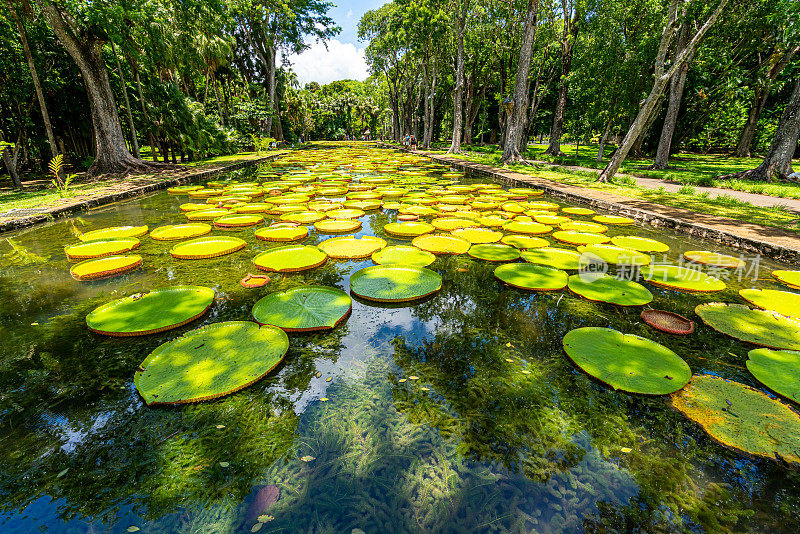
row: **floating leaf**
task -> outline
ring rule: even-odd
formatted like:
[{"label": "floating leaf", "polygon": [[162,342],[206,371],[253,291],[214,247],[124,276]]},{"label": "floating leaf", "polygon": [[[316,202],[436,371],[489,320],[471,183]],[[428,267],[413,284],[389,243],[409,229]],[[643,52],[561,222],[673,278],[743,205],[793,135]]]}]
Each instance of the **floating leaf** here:
[{"label": "floating leaf", "polygon": [[800,294],[776,290],[746,289],[742,289],[738,291],[742,298],[754,305],[760,308],[773,311],[796,319],[800,319]]},{"label": "floating leaf", "polygon": [[254,523],[250,530],[252,534],[260,531],[263,526],[264,523],[260,522]]},{"label": "floating leaf", "polygon": [[772,272],[772,276],[781,282],[792,288],[800,289],[800,271],[778,270]]},{"label": "floating leaf", "polygon": [[146,335],[180,327],[202,316],[212,304],[215,296],[215,291],[210,288],[198,286],[176,286],[156,290],[143,294],[137,294],[113,301],[96,308],[86,316],[86,323],[90,330],[102,334],[121,337]]},{"label": "floating leaf", "polygon": [[260,326],[256,323],[243,321],[232,321],[212,324],[191,331],[183,336],[159,346],[144,360],[134,375],[134,384],[148,405],[169,404],[180,404],[212,399],[238,391],[261,379],[279,364],[288,349],[288,338],[284,330],[271,326]]},{"label": "floating leaf", "polygon": [[330,258],[345,259],[357,259],[369,257],[375,252],[387,246],[387,242],[379,237],[369,236],[364,236],[360,238],[353,236],[343,236],[329,239],[323,241],[317,245],[319,249],[326,253]]},{"label": "floating leaf", "polygon": [[137,248],[140,244],[139,238],[114,238],[112,239],[103,239],[92,241],[88,241],[65,247],[64,252],[70,260],[80,260],[93,259],[113,255],[123,254]]},{"label": "floating leaf", "polygon": [[695,328],[694,322],[676,313],[661,310],[650,309],[643,310],[640,316],[645,323],[656,329],[670,334],[685,335],[691,334]]},{"label": "floating leaf", "polygon": [[501,240],[502,243],[513,246],[519,249],[527,249],[549,247],[551,243],[545,239],[528,235],[514,234],[504,236]]},{"label": "floating leaf", "polygon": [[138,255],[120,255],[116,256],[108,256],[100,258],[87,260],[74,265],[70,268],[70,273],[74,279],[81,281],[97,280],[110,277],[124,273],[135,269],[142,265],[142,257]]},{"label": "floating leaf", "polygon": [[236,252],[246,247],[246,242],[242,239],[230,236],[218,236],[214,237],[203,237],[190,240],[179,243],[173,246],[169,254],[178,259],[188,259],[192,260],[213,258],[222,256]]},{"label": "floating leaf", "polygon": [[137,526],[130,526],[125,530],[130,533],[141,531],[139,530],[141,529]]},{"label": "floating leaf", "polygon": [[217,218],[229,214],[229,210],[224,208],[215,208],[213,209],[204,209],[191,211],[185,214],[187,220],[194,221],[212,221]]},{"label": "floating leaf", "polygon": [[315,457],[308,455],[304,456],[303,456],[299,459],[305,462],[310,462],[316,459]]},{"label": "floating leaf", "polygon": [[431,224],[435,229],[443,231],[451,231],[462,228],[467,228],[476,226],[476,222],[470,219],[450,217],[444,217],[442,218],[436,218],[431,221]]},{"label": "floating leaf", "polygon": [[266,271],[289,272],[296,272],[311,269],[322,265],[327,260],[327,254],[316,247],[300,245],[289,245],[271,249],[261,253],[253,259],[253,264],[258,268]]},{"label": "floating leaf", "polygon": [[[582,221],[570,221],[559,223],[559,230],[595,233],[605,233],[609,230],[607,226],[597,223]],[[544,220],[539,222],[545,222]]]},{"label": "floating leaf", "polygon": [[474,245],[469,249],[468,254],[474,258],[487,261],[496,261],[500,262],[513,261],[520,257],[520,252],[515,248],[508,245],[493,243],[487,244],[478,244]]},{"label": "floating leaf", "polygon": [[111,227],[90,231],[79,235],[78,238],[82,241],[90,241],[103,239],[140,237],[148,232],[148,226],[144,225],[145,226],[127,226]]},{"label": "floating leaf", "polygon": [[373,253],[371,257],[373,262],[383,265],[407,265],[417,267],[425,267],[434,262],[436,258],[434,254],[419,249],[413,246],[402,245],[398,246],[389,246]]},{"label": "floating leaf", "polygon": [[298,241],[306,238],[309,233],[308,229],[304,226],[273,226],[265,228],[261,228],[255,231],[255,236],[261,240],[273,242],[287,242]]},{"label": "floating leaf", "polygon": [[299,224],[303,225],[308,224],[312,224],[321,221],[326,218],[326,212],[311,210],[309,211],[302,211],[285,214],[280,217],[280,220]]},{"label": "floating leaf", "polygon": [[213,220],[213,222],[216,227],[227,228],[234,228],[252,226],[261,223],[263,220],[263,216],[256,214],[232,214],[222,216]]},{"label": "floating leaf", "polygon": [[320,233],[336,234],[337,233],[347,233],[356,231],[360,229],[362,225],[361,221],[350,219],[327,219],[316,222],[314,225],[315,229]]},{"label": "floating leaf", "polygon": [[746,367],[758,381],[777,393],[800,404],[800,352],[787,350],[774,350],[761,348],[749,351]]},{"label": "floating leaf", "polygon": [[68,472],[70,468],[65,468],[56,475],[56,478],[62,478]]},{"label": "floating leaf", "polygon": [[547,291],[563,289],[567,284],[567,273],[561,270],[549,267],[529,264],[513,263],[498,266],[494,272],[495,277],[511,286],[522,289],[530,290]]},{"label": "floating leaf", "polygon": [[645,254],[634,250],[606,244],[597,244],[578,248],[581,253],[584,260],[598,259],[605,263],[616,265],[643,266],[650,264],[651,258]]},{"label": "floating leaf", "polygon": [[436,254],[452,254],[456,255],[466,253],[472,245],[468,241],[456,237],[443,235],[423,235],[412,239],[412,245],[421,249]]},{"label": "floating leaf", "polygon": [[330,329],[336,326],[347,317],[351,309],[351,297],[341,289],[319,286],[297,288],[282,292],[273,293],[262,298],[255,304],[252,311],[255,321],[261,324],[267,324],[279,327],[288,332],[301,332]]},{"label": "floating leaf", "polygon": [[187,224],[167,225],[155,228],[150,233],[150,237],[155,240],[162,241],[176,240],[194,238],[208,234],[212,231],[211,225],[204,223],[185,223]]},{"label": "floating leaf", "polygon": [[687,251],[683,253],[684,258],[691,262],[718,267],[729,268],[740,268],[745,266],[745,262],[740,258],[739,258],[710,251],[701,251],[696,250],[692,251]]},{"label": "floating leaf", "polygon": [[612,239],[605,235],[586,232],[568,231],[557,231],[553,233],[553,237],[559,241],[574,245],[590,245],[607,243]]},{"label": "floating leaf", "polygon": [[230,466],[229,462],[226,462],[222,461],[224,462],[219,462],[220,467],[225,468],[229,467]]},{"label": "floating leaf", "polygon": [[793,464],[800,464],[800,416],[788,406],[749,386],[710,375],[698,375],[693,378],[687,387],[672,396],[672,403],[675,408],[700,425],[716,441],[727,447],[749,454],[774,460],[778,458]]},{"label": "floating leaf", "polygon": [[685,291],[708,292],[715,292],[725,290],[726,284],[722,281],[698,270],[689,268],[671,265],[653,265],[643,267],[641,272],[645,279],[652,284]]},{"label": "floating leaf", "polygon": [[424,268],[405,266],[380,265],[364,268],[352,274],[350,278],[351,291],[355,294],[366,299],[382,302],[402,302],[418,299],[433,294],[441,289],[442,277],[434,271]]},{"label": "floating leaf", "polygon": [[474,245],[477,244],[488,244],[498,242],[503,236],[502,232],[495,231],[485,228],[463,228],[454,230],[451,234],[456,237],[463,239]]},{"label": "floating leaf", "polygon": [[637,236],[616,236],[611,238],[611,242],[615,245],[621,247],[636,250],[645,253],[658,253],[667,252],[670,247],[666,244],[656,240]]},{"label": "floating leaf", "polygon": [[668,394],[683,388],[691,379],[691,370],[684,360],[668,348],[651,340],[634,335],[626,334],[610,328],[585,327],[572,330],[564,336],[563,345],[567,354],[576,365],[589,374],[616,389],[632,393],[651,394]]},{"label": "floating leaf", "polygon": [[578,270],[581,266],[580,260],[581,254],[571,250],[547,247],[539,249],[522,251],[520,255],[523,260],[530,263],[548,266],[559,269],[572,270]]},{"label": "floating leaf", "polygon": [[767,347],[779,349],[800,350],[800,322],[768,310],[752,309],[744,305],[714,302],[698,305],[694,310],[708,326],[722,333],[746,342]]},{"label": "floating leaf", "polygon": [[595,214],[595,211],[587,208],[575,207],[565,207],[562,211],[569,214],[574,215],[591,215]]},{"label": "floating leaf", "polygon": [[630,225],[634,223],[634,219],[626,217],[621,216],[607,215],[598,215],[593,217],[594,221],[604,224],[623,225]]},{"label": "floating leaf", "polygon": [[511,222],[504,224],[502,228],[509,232],[521,234],[545,234],[550,232],[553,230],[552,226],[542,224],[537,222],[515,221],[511,221]]},{"label": "floating leaf", "polygon": [[389,223],[384,225],[383,229],[387,234],[398,237],[411,238],[434,232],[435,228],[430,224],[422,222],[404,222],[402,223]]},{"label": "floating leaf", "polygon": [[647,304],[653,300],[653,296],[647,288],[634,281],[610,276],[604,273],[580,273],[569,277],[568,286],[571,291],[589,300],[609,303],[622,306],[635,306]]}]

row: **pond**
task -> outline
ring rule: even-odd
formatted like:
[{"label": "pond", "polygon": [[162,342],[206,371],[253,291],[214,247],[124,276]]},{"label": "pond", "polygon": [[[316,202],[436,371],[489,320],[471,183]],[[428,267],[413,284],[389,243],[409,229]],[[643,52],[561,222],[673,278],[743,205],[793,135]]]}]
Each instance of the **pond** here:
[{"label": "pond", "polygon": [[[209,260],[174,259],[169,252],[174,243],[141,236],[142,268],[99,281],[73,280],[64,248],[84,232],[112,226],[184,223],[181,204],[206,202],[161,192],[2,236],[0,284],[0,532],[52,532],[529,532],[702,531],[797,532],[800,528],[799,472],[781,460],[746,455],[721,445],[671,405],[669,395],[636,395],[612,389],[579,369],[565,354],[561,339],[574,328],[609,327],[658,342],[685,359],[694,374],[714,374],[768,392],[744,366],[752,346],[703,326],[693,309],[704,302],[743,302],[737,290],[748,287],[789,290],[769,276],[774,269],[792,269],[761,257],[756,274],[750,258],[742,279],[732,270],[722,293],[686,293],[644,283],[654,297],[648,307],[676,312],[699,323],[691,336],[676,336],[653,330],[640,319],[642,306],[623,307],[584,299],[568,290],[529,292],[502,283],[493,275],[497,264],[462,255],[438,256],[429,268],[443,277],[441,291],[420,300],[385,304],[353,296],[351,314],[332,330],[289,334],[289,349],[280,365],[256,383],[220,399],[179,406],[147,406],[133,383],[133,374],[154,348],[196,328],[221,321],[251,321],[253,304],[269,293],[309,285],[336,287],[350,293],[350,275],[373,264],[372,259],[328,260],[317,268],[286,274],[271,273],[266,286],[249,290],[240,284],[258,253],[285,244],[258,240],[253,231],[280,218],[267,214],[264,224],[238,229],[214,229],[212,235],[233,235],[246,241],[245,249]],[[408,189],[407,200],[435,197],[443,186],[479,184],[487,180],[446,174],[449,169],[396,152],[359,146],[321,145],[268,167],[238,171],[214,180],[213,186],[259,181],[391,177]],[[129,295],[183,283],[213,288],[217,295],[207,314],[180,328],[140,337],[108,337],[88,330],[85,316],[101,304]],[[637,235],[669,244],[666,260],[676,264],[686,250],[714,250],[739,257],[739,252],[648,227],[609,225],[608,236]],[[398,209],[367,210],[356,236],[380,236],[390,245],[408,245],[410,240],[387,235],[382,227],[397,220]],[[306,246],[330,239],[310,225]],[[430,196],[412,194],[433,188]]]}]

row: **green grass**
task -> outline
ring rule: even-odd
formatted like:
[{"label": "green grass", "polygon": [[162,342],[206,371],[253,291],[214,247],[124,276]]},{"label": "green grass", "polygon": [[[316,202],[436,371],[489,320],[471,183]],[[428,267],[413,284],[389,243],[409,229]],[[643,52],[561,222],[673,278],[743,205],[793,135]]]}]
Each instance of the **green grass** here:
[{"label": "green grass", "polygon": [[[537,164],[531,165],[513,164],[505,167],[514,171],[539,177],[558,182],[604,191],[651,202],[744,221],[796,231],[800,231],[797,222],[797,215],[781,207],[766,208],[755,206],[726,195],[710,198],[708,193],[697,194],[694,186],[686,185],[677,193],[668,192],[663,187],[655,190],[638,186],[631,177],[619,176],[615,177],[612,183],[598,183],[596,173],[588,171],[578,171],[547,164]],[[449,156],[497,167],[500,153],[496,151],[473,151]],[[435,150],[436,153],[444,154],[445,150]]]},{"label": "green grass", "polygon": [[[718,187],[751,193],[768,195],[785,198],[800,199],[800,184],[754,182],[742,180],[717,179],[721,176],[758,167],[762,158],[738,158],[715,154],[680,153],[670,157],[669,169],[659,170],[648,169],[653,159],[627,159],[621,166],[619,173],[666,180],[701,187]],[[576,153],[576,144],[561,145],[564,156],[555,157],[545,154],[548,144],[529,144],[528,149],[523,155],[526,159],[544,161],[559,165],[581,166],[599,170],[603,168],[609,160],[614,147],[607,146],[602,162],[597,162],[596,157],[598,148],[597,144],[581,145]],[[467,146],[463,148],[471,153],[486,156],[498,156],[502,153],[495,144],[486,146]],[[800,168],[800,160],[795,164]]]}]

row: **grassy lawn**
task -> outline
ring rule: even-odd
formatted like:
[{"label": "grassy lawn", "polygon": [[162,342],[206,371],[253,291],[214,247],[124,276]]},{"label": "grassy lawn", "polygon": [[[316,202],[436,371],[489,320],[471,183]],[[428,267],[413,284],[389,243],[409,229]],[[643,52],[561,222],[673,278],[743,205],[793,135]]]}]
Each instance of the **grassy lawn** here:
[{"label": "grassy lawn", "polygon": [[[764,225],[799,231],[797,215],[781,207],[771,208],[758,207],[725,195],[721,195],[715,198],[709,198],[708,193],[698,194],[692,185],[686,185],[677,193],[668,192],[662,188],[650,189],[637,186],[634,180],[629,177],[618,178],[612,183],[598,183],[596,173],[575,171],[544,164],[535,165],[508,165],[508,169],[558,182],[600,190],[664,205],[690,209],[696,211]],[[451,156],[488,165],[498,166],[499,153],[495,150],[473,151]],[[432,152],[444,154],[446,150],[433,150]]]},{"label": "grassy lawn", "polygon": [[[172,179],[172,175],[140,175],[117,179],[113,178],[94,182],[77,182],[70,186],[68,195],[64,197],[60,196],[55,188],[49,185],[44,188],[28,188],[22,191],[12,190],[0,192],[0,215],[12,209],[23,209],[52,207],[67,203],[108,193],[114,190],[119,190],[144,184],[144,180],[149,183]],[[185,167],[190,168],[207,165],[231,163],[237,161],[259,157],[255,152],[243,152],[235,154],[212,157],[185,164]],[[0,220],[16,218],[12,215],[5,217],[0,217]]]},{"label": "grassy lawn", "polygon": [[[761,164],[761,158],[739,158],[716,154],[679,153],[670,158],[670,168],[663,170],[654,170],[646,168],[652,164],[652,159],[627,159],[620,168],[620,173],[673,181],[696,186],[716,187],[786,198],[800,199],[800,184],[768,183],[737,180],[718,180],[719,176],[754,168]],[[529,144],[528,149],[523,156],[527,159],[545,161],[560,165],[580,166],[601,170],[609,160],[613,147],[606,147],[605,156],[602,162],[596,162],[598,145],[594,144],[580,146],[576,153],[576,144],[562,145],[561,149],[566,155],[555,158],[545,153],[547,144]],[[501,153],[495,145],[490,146],[469,146],[464,149],[484,156],[493,156],[496,163]],[[800,168],[800,159],[795,165]]]}]

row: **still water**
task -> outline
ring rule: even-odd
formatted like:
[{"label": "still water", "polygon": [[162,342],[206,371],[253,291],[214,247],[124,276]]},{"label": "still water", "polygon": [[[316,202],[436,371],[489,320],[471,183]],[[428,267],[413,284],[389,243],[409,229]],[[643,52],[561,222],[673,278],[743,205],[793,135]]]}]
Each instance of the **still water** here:
[{"label": "still water", "polygon": [[[0,291],[0,532],[140,533],[341,532],[787,532],[800,532],[800,478],[795,470],[773,461],[750,458],[716,444],[694,423],[670,407],[668,398],[630,395],[612,390],[578,370],[563,353],[561,339],[569,330],[583,326],[606,326],[661,342],[686,360],[694,373],[712,373],[762,389],[743,366],[749,346],[701,326],[686,339],[656,332],[639,320],[640,307],[626,308],[587,301],[567,291],[529,293],[502,285],[493,275],[495,265],[461,256],[439,257],[431,267],[445,278],[441,292],[422,301],[389,307],[354,298],[351,317],[330,332],[290,335],[290,350],[270,376],[229,397],[188,406],[147,408],[132,383],[133,371],[155,347],[199,326],[221,321],[250,319],[252,304],[269,292],[310,284],[336,286],[349,292],[349,275],[373,262],[333,260],[308,272],[274,276],[266,288],[243,289],[238,282],[248,272],[257,272],[250,259],[276,244],[256,240],[252,228],[213,231],[246,239],[246,249],[224,257],[197,261],[172,259],[170,244],[141,237],[142,269],[95,283],[73,281],[63,247],[76,241],[74,234],[108,226],[173,224],[184,219],[178,208],[187,198],[161,192],[1,237]],[[108,338],[87,330],[84,316],[98,305],[129,294],[180,283],[214,287],[218,296],[208,315],[177,330],[138,338]],[[648,286],[655,298],[651,306],[694,318],[693,307],[706,301],[741,302],[736,291],[754,284],[749,273],[740,283],[734,275],[724,293],[694,295]],[[646,227],[612,227],[608,234],[647,236],[670,244],[669,259],[676,262],[683,250],[698,249],[738,252]],[[378,235],[393,245],[409,243],[383,234],[382,225],[396,220],[397,210],[368,211],[358,235]],[[761,258],[757,286],[786,290],[768,279],[771,270],[786,267]],[[268,486],[277,486],[280,499],[263,510],[259,500]],[[255,169],[234,172],[221,180],[255,180]],[[306,245],[325,240],[311,228]]]}]

